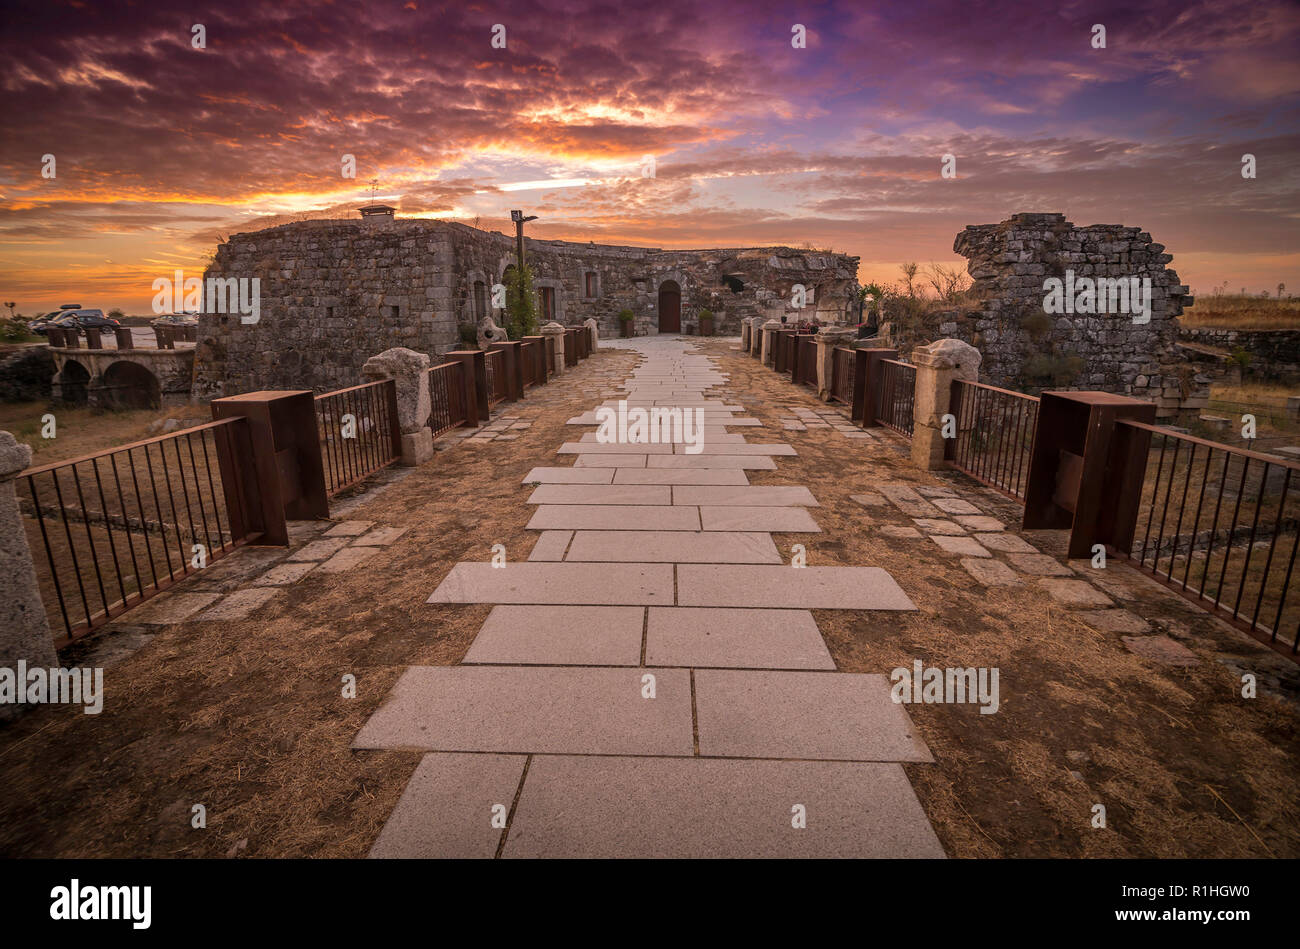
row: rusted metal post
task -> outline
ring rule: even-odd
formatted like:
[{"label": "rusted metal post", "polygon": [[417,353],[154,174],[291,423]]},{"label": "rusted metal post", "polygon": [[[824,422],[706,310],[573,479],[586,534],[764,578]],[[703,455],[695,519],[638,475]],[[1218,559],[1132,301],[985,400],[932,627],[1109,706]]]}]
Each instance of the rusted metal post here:
[{"label": "rusted metal post", "polygon": [[858,350],[859,358],[863,360],[863,404],[861,420],[864,428],[878,427],[877,419],[880,407],[877,403],[879,392],[879,384],[883,360],[896,360],[898,356],[897,349],[882,348]]},{"label": "rusted metal post", "polygon": [[457,350],[446,353],[446,358],[461,362],[466,387],[465,392],[467,424],[474,428],[490,419],[490,404],[487,386],[486,360],[485,353],[480,350]]},{"label": "rusted metal post", "polygon": [[[1149,440],[1126,436],[1115,442],[1115,422],[1122,418],[1153,424],[1157,407],[1152,403],[1104,392],[1082,391],[1078,392],[1044,392],[1041,397],[1037,428],[1025,493],[1024,529],[1071,529],[1068,556],[1073,559],[1092,557],[1092,547],[1098,543],[1131,541]],[[1112,441],[1118,454],[1112,460]]]},{"label": "rusted metal post", "polygon": [[524,397],[524,384],[521,343],[516,341],[493,343],[490,349],[502,351],[503,368],[507,382],[507,398],[512,401],[521,401]]},{"label": "rusted metal post", "polygon": [[[309,390],[295,391],[261,391],[213,400],[211,404],[214,420],[242,417],[248,420],[259,506],[263,519],[261,545],[288,546],[287,519],[316,519],[330,516],[313,393]],[[223,464],[223,479],[227,474]]]},{"label": "rusted metal post", "polygon": [[549,374],[546,356],[546,337],[538,335],[523,337],[522,341],[535,344],[529,348],[525,358],[532,358],[535,362],[533,368],[534,385],[541,385],[546,382]]}]

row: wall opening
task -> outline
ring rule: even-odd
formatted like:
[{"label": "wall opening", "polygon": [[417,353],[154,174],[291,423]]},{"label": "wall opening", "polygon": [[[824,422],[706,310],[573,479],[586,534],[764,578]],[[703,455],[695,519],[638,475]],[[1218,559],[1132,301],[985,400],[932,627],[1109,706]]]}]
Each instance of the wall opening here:
[{"label": "wall opening", "polygon": [[88,387],[90,379],[90,374],[86,368],[76,361],[67,361],[59,374],[62,401],[74,404],[85,405],[88,400]]},{"label": "wall opening", "polygon": [[120,361],[109,366],[103,375],[102,403],[105,407],[117,409],[155,409],[161,407],[161,388],[158,378],[148,369],[134,362]]}]

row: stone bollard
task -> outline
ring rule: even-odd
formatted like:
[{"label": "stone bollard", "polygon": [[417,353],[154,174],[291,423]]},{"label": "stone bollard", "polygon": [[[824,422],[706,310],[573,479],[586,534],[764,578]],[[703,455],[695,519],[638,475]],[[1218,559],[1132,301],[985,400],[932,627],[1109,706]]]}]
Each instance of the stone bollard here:
[{"label": "stone bollard", "polygon": [[544,336],[554,340],[554,361],[550,369],[549,375],[558,375],[563,373],[565,369],[565,344],[566,328],[559,323],[552,321],[542,326],[539,331]]},{"label": "stone bollard", "polygon": [[816,335],[817,383],[818,398],[824,401],[830,401],[833,376],[834,349],[839,345],[851,341],[855,335],[855,331],[848,328],[824,328]]},{"label": "stone bollard", "polygon": [[[0,431],[0,666],[15,670],[19,661],[25,661],[28,667],[54,668],[59,664],[40,592],[35,569],[18,506],[14,478],[30,464],[32,450],[7,431]],[[0,720],[15,718],[23,706],[0,703]]]},{"label": "stone bollard", "polygon": [[763,323],[761,329],[761,361],[763,365],[774,366],[774,354],[777,335],[784,326],[780,321],[772,319]]},{"label": "stone bollard", "polygon": [[599,348],[599,331],[597,321],[593,318],[589,318],[584,321],[584,325],[587,329],[589,333],[590,344],[589,349],[592,353]]},{"label": "stone bollard", "polygon": [[428,422],[431,411],[431,401],[428,379],[429,355],[398,347],[389,349],[368,359],[362,367],[362,376],[372,380],[393,379],[395,383],[398,423],[400,434],[400,465],[413,466],[429,461],[434,455],[434,440]]},{"label": "stone bollard", "polygon": [[943,416],[949,412],[951,384],[954,379],[976,382],[982,355],[973,347],[956,339],[943,339],[912,350],[911,361],[916,367],[914,403],[914,429],[911,444],[911,458],[915,466],[928,470],[945,468],[945,443],[942,434]]}]

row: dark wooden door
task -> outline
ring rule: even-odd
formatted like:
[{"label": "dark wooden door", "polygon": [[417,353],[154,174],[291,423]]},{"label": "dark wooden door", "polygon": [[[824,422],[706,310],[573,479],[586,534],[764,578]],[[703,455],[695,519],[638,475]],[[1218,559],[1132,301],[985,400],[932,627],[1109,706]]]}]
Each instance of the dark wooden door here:
[{"label": "dark wooden door", "polygon": [[659,329],[660,333],[679,333],[681,329],[680,316],[681,293],[678,284],[674,281],[666,281],[660,288],[658,297]]}]

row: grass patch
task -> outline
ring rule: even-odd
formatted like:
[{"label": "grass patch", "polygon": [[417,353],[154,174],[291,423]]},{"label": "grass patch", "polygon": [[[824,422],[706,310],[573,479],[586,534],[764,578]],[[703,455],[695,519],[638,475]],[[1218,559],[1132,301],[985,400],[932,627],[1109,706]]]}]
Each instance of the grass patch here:
[{"label": "grass patch", "polygon": [[1300,329],[1300,298],[1279,298],[1220,293],[1196,298],[1196,304],[1179,317],[1181,324],[1188,328],[1257,330]]}]

